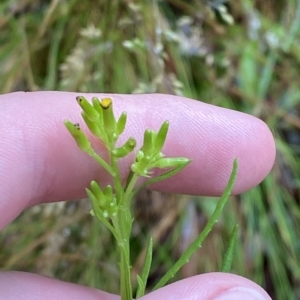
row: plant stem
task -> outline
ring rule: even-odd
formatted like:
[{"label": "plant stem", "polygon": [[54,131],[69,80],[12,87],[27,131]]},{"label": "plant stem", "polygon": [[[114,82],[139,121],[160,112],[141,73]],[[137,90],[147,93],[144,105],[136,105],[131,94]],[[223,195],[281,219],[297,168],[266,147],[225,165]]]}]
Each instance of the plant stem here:
[{"label": "plant stem", "polygon": [[188,262],[190,257],[196,250],[196,249],[200,247],[207,236],[211,231],[213,227],[220,215],[229,197],[234,186],[235,181],[237,173],[238,164],[237,159],[234,159],[233,166],[230,178],[226,187],[214,211],[203,230],[197,238],[191,244],[185,251],[180,258],[168,271],[158,282],[154,287],[153,290],[163,287],[178,271],[184,264]]},{"label": "plant stem", "polygon": [[[132,219],[130,209],[129,202],[125,204],[125,197],[118,165],[118,159],[110,152],[110,156],[111,166],[115,173],[113,177],[117,203],[118,203],[119,207],[118,213],[116,217],[111,219],[116,230],[118,238],[118,244],[120,252],[120,284],[121,300],[132,300],[132,293],[130,258],[130,239],[131,227]],[[113,147],[110,148],[113,149]]]},{"label": "plant stem", "polygon": [[118,166],[117,158],[110,153],[111,157],[111,166],[115,173],[113,177],[114,179],[114,183],[115,191],[116,195],[117,203],[120,204],[124,195],[122,183],[120,173]]},{"label": "plant stem", "polygon": [[115,176],[115,172],[113,168],[102,158],[92,149],[91,148],[88,152],[88,154],[94,158],[110,175],[114,177]]},{"label": "plant stem", "polygon": [[123,203],[126,207],[130,205],[130,201],[132,198],[132,193],[134,189],[136,183],[139,177],[135,172],[131,178],[131,179],[127,185],[127,187],[124,196],[124,201]]},{"label": "plant stem", "polygon": [[123,247],[120,247],[120,274],[120,279],[121,295],[121,299],[124,300],[132,300],[132,287],[131,282],[130,263],[130,250],[129,239],[127,239],[123,241]]},{"label": "plant stem", "polygon": [[118,238],[117,240],[120,252],[120,284],[121,300],[132,300],[132,291],[130,267],[130,241],[131,223],[131,219],[130,206],[126,207],[122,207],[119,211],[117,216],[112,219],[113,225],[117,233]]}]

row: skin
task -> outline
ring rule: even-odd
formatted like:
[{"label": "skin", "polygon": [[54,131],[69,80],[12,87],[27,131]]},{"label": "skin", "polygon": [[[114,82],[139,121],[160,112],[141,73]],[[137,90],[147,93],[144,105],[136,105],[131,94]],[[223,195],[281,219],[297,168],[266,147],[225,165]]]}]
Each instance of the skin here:
[{"label": "skin", "polygon": [[[241,193],[259,184],[272,168],[275,156],[275,148],[273,136],[265,123],[255,117],[238,112],[217,107],[181,97],[166,95],[114,95],[86,94],[88,101],[94,96],[101,98],[109,96],[114,100],[114,109],[117,115],[124,111],[128,112],[128,122],[124,136],[124,140],[130,136],[136,137],[140,146],[144,129],[149,128],[157,130],[164,120],[170,120],[170,128],[164,152],[168,156],[183,156],[192,159],[192,163],[184,170],[171,178],[150,188],[166,192],[215,196],[221,194],[227,183],[231,171],[233,159],[237,156],[239,164],[238,175],[233,193]],[[0,114],[0,228],[2,229],[15,219],[24,209],[39,203],[79,199],[85,196],[84,188],[95,178],[102,184],[108,183],[110,178],[89,156],[81,151],[63,125],[65,119],[80,123],[84,131],[84,124],[80,115],[81,109],[74,98],[79,94],[60,92],[41,92],[29,93],[19,92],[0,96],[1,109]],[[143,299],[208,299],[271,299],[263,289],[247,279],[232,274],[218,273],[210,273],[192,277],[172,284],[145,296]],[[113,300],[121,297],[97,290],[29,273],[8,271],[0,273],[0,287],[2,299],[73,299],[91,299]],[[98,152],[105,157],[105,152],[101,144],[91,137]],[[125,178],[130,161],[125,159],[121,166]]]}]

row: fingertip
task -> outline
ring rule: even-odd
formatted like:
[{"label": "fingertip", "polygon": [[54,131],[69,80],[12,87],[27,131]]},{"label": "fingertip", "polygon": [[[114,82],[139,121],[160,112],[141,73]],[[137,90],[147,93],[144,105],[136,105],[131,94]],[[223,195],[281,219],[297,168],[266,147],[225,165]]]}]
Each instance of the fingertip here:
[{"label": "fingertip", "polygon": [[[185,107],[171,118],[170,113],[161,110],[161,115],[168,115],[170,122],[170,129],[165,149],[168,156],[183,156],[192,160],[191,164],[172,179],[156,185],[155,188],[169,192],[213,196],[221,196],[228,182],[232,170],[234,158],[238,160],[238,171],[233,193],[238,194],[250,189],[260,183],[270,171],[274,163],[276,150],[273,135],[265,122],[251,115],[187,99],[181,98],[171,99],[176,107]],[[175,108],[170,104],[167,109],[176,112]]]},{"label": "fingertip", "polygon": [[[266,124],[253,116],[203,103],[193,100],[171,95],[149,94],[145,95],[110,95],[115,102],[115,109],[118,116],[124,110],[129,115],[124,137],[134,136],[140,146],[145,128],[157,130],[165,120],[169,121],[170,127],[163,151],[167,157],[185,157],[193,161],[186,168],[174,177],[152,187],[158,190],[175,193],[215,196],[221,195],[225,188],[231,172],[233,160],[238,159],[238,174],[233,193],[240,193],[260,183],[270,170],[275,159],[275,146],[273,136]],[[80,122],[86,130],[80,115],[80,108],[76,101],[77,93],[55,92],[36,92],[34,93],[15,93],[0,96],[2,105],[1,120],[4,129],[0,134],[0,155],[2,159],[2,197],[0,207],[9,212],[0,221],[0,228],[19,214],[22,209],[36,203],[80,198],[85,196],[84,189],[94,179],[105,185],[111,180],[106,172],[85,153],[80,150],[65,127],[63,122],[66,118],[73,122]],[[97,141],[95,150],[106,159],[107,154],[102,144]],[[125,159],[124,165],[121,161],[122,172],[127,175],[131,162]],[[85,94],[89,101],[96,94]],[[108,96],[99,94],[100,99]]]},{"label": "fingertip", "polygon": [[271,170],[275,161],[276,151],[275,141],[271,131],[265,122],[253,116],[247,115],[249,119],[249,123],[244,127],[241,126],[241,135],[237,140],[237,146],[239,149],[239,153],[237,154],[238,164],[238,169],[237,180],[232,194],[239,194],[252,188],[261,183]]},{"label": "fingertip", "polygon": [[30,273],[13,271],[5,271],[0,273],[0,284],[1,296],[0,298],[8,300],[22,299],[31,300],[39,299],[48,300],[80,300],[84,299],[95,300],[116,300],[121,298],[115,295],[88,287],[66,282],[60,281],[56,279]]},{"label": "fingertip", "polygon": [[270,296],[259,286],[255,283],[243,277],[237,275],[225,273],[207,273],[188,278],[171,284],[166,286],[147,295],[142,298],[143,300],[160,299],[168,300],[183,299],[187,300],[191,299],[212,300],[225,300],[229,299],[234,300],[271,300]]}]

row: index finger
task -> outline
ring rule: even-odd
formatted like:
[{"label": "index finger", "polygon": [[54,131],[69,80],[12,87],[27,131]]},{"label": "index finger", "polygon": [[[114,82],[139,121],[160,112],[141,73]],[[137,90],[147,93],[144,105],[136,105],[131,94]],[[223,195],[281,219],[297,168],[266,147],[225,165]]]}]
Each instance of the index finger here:
[{"label": "index finger", "polygon": [[[145,128],[158,129],[164,120],[169,120],[170,128],[164,150],[166,156],[183,156],[192,160],[191,164],[173,178],[154,186],[157,189],[168,192],[204,195],[220,195],[225,187],[230,174],[234,158],[238,158],[239,166],[237,181],[233,192],[239,193],[248,189],[259,183],[271,169],[275,155],[275,149],[273,137],[265,123],[255,117],[234,111],[175,96],[155,94],[141,95],[104,95],[86,94],[87,100],[95,96],[100,98],[110,96],[113,100],[116,114],[126,111],[128,115],[128,125],[123,137],[133,136],[137,138],[139,147]],[[57,201],[80,198],[85,196],[84,188],[88,186],[91,180],[95,179],[105,185],[110,179],[107,173],[85,153],[81,151],[65,128],[63,122],[66,119],[83,124],[80,114],[80,109],[75,99],[78,93],[54,92],[44,92],[26,93],[20,92],[0,96],[1,105],[0,120],[1,124],[0,139],[0,166],[1,170],[0,211],[5,215],[0,218],[0,227],[2,227],[15,217],[27,206],[42,202]],[[125,175],[130,165],[128,158],[120,165]],[[105,150],[101,144],[96,142],[96,150],[105,157]]]}]

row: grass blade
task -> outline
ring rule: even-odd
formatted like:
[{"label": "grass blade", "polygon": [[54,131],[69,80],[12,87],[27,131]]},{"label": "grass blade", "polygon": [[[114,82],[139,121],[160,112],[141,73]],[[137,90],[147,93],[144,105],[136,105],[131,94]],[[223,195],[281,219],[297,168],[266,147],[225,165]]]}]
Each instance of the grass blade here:
[{"label": "grass blade", "polygon": [[138,286],[137,292],[136,294],[136,298],[138,298],[142,297],[145,293],[145,289],[146,287],[149,274],[152,260],[152,256],[153,244],[152,238],[150,238],[148,245],[146,254],[145,261],[141,275],[142,276],[137,276]]},{"label": "grass blade", "polygon": [[180,258],[172,267],[159,281],[154,287],[153,290],[159,289],[165,285],[171,278],[175,276],[175,275],[182,266],[189,261],[189,259],[194,252],[200,247],[207,236],[212,229],[214,224],[216,223],[229,197],[234,186],[235,181],[237,173],[238,163],[236,158],[233,164],[232,172],[228,183],[223,194],[216,207],[211,217],[203,230],[197,238],[188,248],[182,255]]},{"label": "grass blade", "polygon": [[233,257],[234,250],[238,232],[238,225],[236,225],[233,229],[231,235],[230,234],[229,244],[225,254],[224,257],[223,263],[220,271],[229,273],[232,265]]}]

